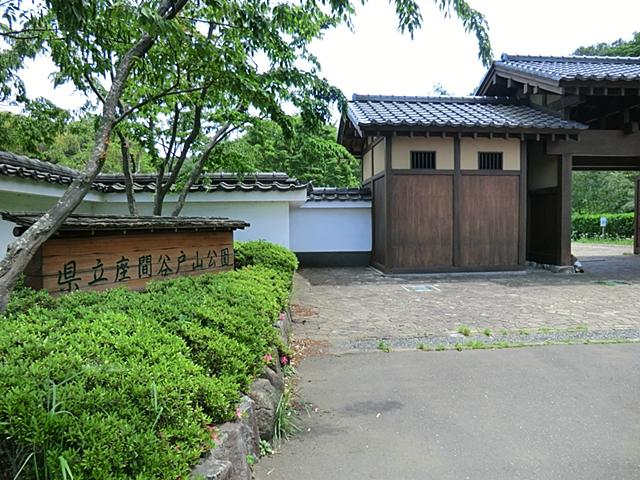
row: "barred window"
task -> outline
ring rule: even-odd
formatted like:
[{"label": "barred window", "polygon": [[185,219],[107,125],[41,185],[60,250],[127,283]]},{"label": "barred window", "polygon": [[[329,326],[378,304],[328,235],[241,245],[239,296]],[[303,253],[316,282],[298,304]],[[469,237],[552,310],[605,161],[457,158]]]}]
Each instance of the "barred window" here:
[{"label": "barred window", "polygon": [[436,151],[411,151],[411,169],[436,169]]},{"label": "barred window", "polygon": [[503,152],[478,152],[478,168],[481,170],[503,170]]}]

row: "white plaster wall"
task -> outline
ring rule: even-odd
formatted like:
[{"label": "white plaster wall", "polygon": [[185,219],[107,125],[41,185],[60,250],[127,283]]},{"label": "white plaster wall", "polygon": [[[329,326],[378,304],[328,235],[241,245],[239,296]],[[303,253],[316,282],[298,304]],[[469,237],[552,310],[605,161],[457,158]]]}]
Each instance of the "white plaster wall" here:
[{"label": "white plaster wall", "polygon": [[370,202],[345,201],[341,202],[335,201],[331,202],[310,202],[299,208],[292,208],[290,219],[290,233],[291,243],[290,248],[295,252],[350,252],[371,251],[372,244],[371,209]]},{"label": "white plaster wall", "polygon": [[[250,223],[250,227],[243,230],[236,230],[234,236],[235,240],[248,240],[263,239],[289,247],[289,203],[285,201],[279,202],[272,201],[268,202],[207,202],[189,203],[189,197],[187,203],[180,214],[186,216],[225,217],[237,220],[243,220]],[[128,208],[125,202],[107,202],[94,205],[94,214],[128,214]],[[152,204],[148,202],[138,202],[139,214],[152,214]],[[174,204],[165,202],[164,213],[170,214]],[[222,196],[230,194],[221,193]]]}]

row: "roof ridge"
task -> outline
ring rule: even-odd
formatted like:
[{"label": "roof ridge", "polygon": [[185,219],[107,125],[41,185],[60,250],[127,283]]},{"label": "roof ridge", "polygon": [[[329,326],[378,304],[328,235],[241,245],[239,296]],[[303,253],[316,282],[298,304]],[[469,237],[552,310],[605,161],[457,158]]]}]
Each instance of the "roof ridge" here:
[{"label": "roof ridge", "polygon": [[352,99],[353,102],[361,101],[378,102],[396,102],[419,103],[481,103],[485,104],[496,103],[519,103],[517,99],[510,97],[484,96],[406,96],[384,95],[371,95],[353,94]]},{"label": "roof ridge", "polygon": [[69,167],[42,160],[36,159],[6,151],[0,151],[0,163],[6,163],[14,166],[30,168],[37,168],[48,173],[61,174],[67,175],[72,177],[80,174],[79,171]]},{"label": "roof ridge", "polygon": [[640,64],[640,57],[606,56],[573,55],[567,56],[558,56],[514,55],[503,53],[501,56],[499,61],[503,62],[510,61],[536,61],[540,62],[544,61],[553,62],[593,63],[627,64]]}]

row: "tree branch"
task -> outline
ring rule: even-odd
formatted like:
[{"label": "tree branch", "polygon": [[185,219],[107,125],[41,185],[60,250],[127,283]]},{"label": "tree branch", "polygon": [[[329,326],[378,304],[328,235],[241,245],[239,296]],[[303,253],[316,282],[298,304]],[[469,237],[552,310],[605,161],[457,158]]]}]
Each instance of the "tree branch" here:
[{"label": "tree branch", "polygon": [[[105,99],[102,115],[96,135],[95,145],[83,171],[74,180],[57,202],[17,239],[9,245],[6,256],[0,263],[0,313],[6,310],[10,294],[22,273],[43,243],[57,230],[81,202],[89,190],[105,162],[110,138],[114,125],[119,101],[132,68],[136,60],[143,57],[156,42],[157,37],[144,33],[139,40],[124,54],[116,69],[116,76]],[[168,20],[173,19],[186,4],[188,0],[164,0],[158,10],[159,15]]]},{"label": "tree branch", "polygon": [[188,180],[182,190],[171,216],[178,216],[184,207],[187,196],[191,188],[200,177],[204,166],[215,146],[223,140],[223,139],[236,128],[231,129],[231,124],[227,122],[218,129],[208,144],[198,160],[191,173]]}]

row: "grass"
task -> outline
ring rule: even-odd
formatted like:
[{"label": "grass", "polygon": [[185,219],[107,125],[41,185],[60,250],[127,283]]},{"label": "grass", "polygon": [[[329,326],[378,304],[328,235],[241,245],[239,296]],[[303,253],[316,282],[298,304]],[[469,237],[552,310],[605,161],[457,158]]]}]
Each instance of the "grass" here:
[{"label": "grass", "polygon": [[633,245],[633,238],[613,238],[587,237],[577,239],[571,241],[577,243],[596,244],[617,245]]},{"label": "grass", "polygon": [[471,341],[465,342],[464,347],[468,349],[483,349],[488,347],[488,345],[483,342],[479,340],[475,340]]},{"label": "grass", "polygon": [[300,428],[298,424],[298,414],[293,405],[293,394],[291,386],[287,385],[283,394],[281,397],[276,409],[275,422],[273,441],[273,445],[278,446],[285,440],[289,439],[293,435],[299,432]]},{"label": "grass", "polygon": [[419,350],[424,351],[428,351],[428,348],[424,343],[420,342],[421,343],[418,343],[416,348]]},{"label": "grass", "polygon": [[457,332],[467,337],[471,335],[471,328],[465,325],[462,325],[458,327]]},{"label": "grass", "polygon": [[573,326],[566,328],[566,332],[576,333],[579,332],[586,332],[588,331],[588,327],[585,325],[575,325],[577,326]]},{"label": "grass", "polygon": [[492,330],[490,328],[486,328],[483,330],[483,334],[488,337],[491,337],[492,335]]},{"label": "grass", "polygon": [[388,353],[389,353],[391,349],[390,348],[389,346],[384,340],[380,340],[378,343],[377,348],[382,351]]}]

